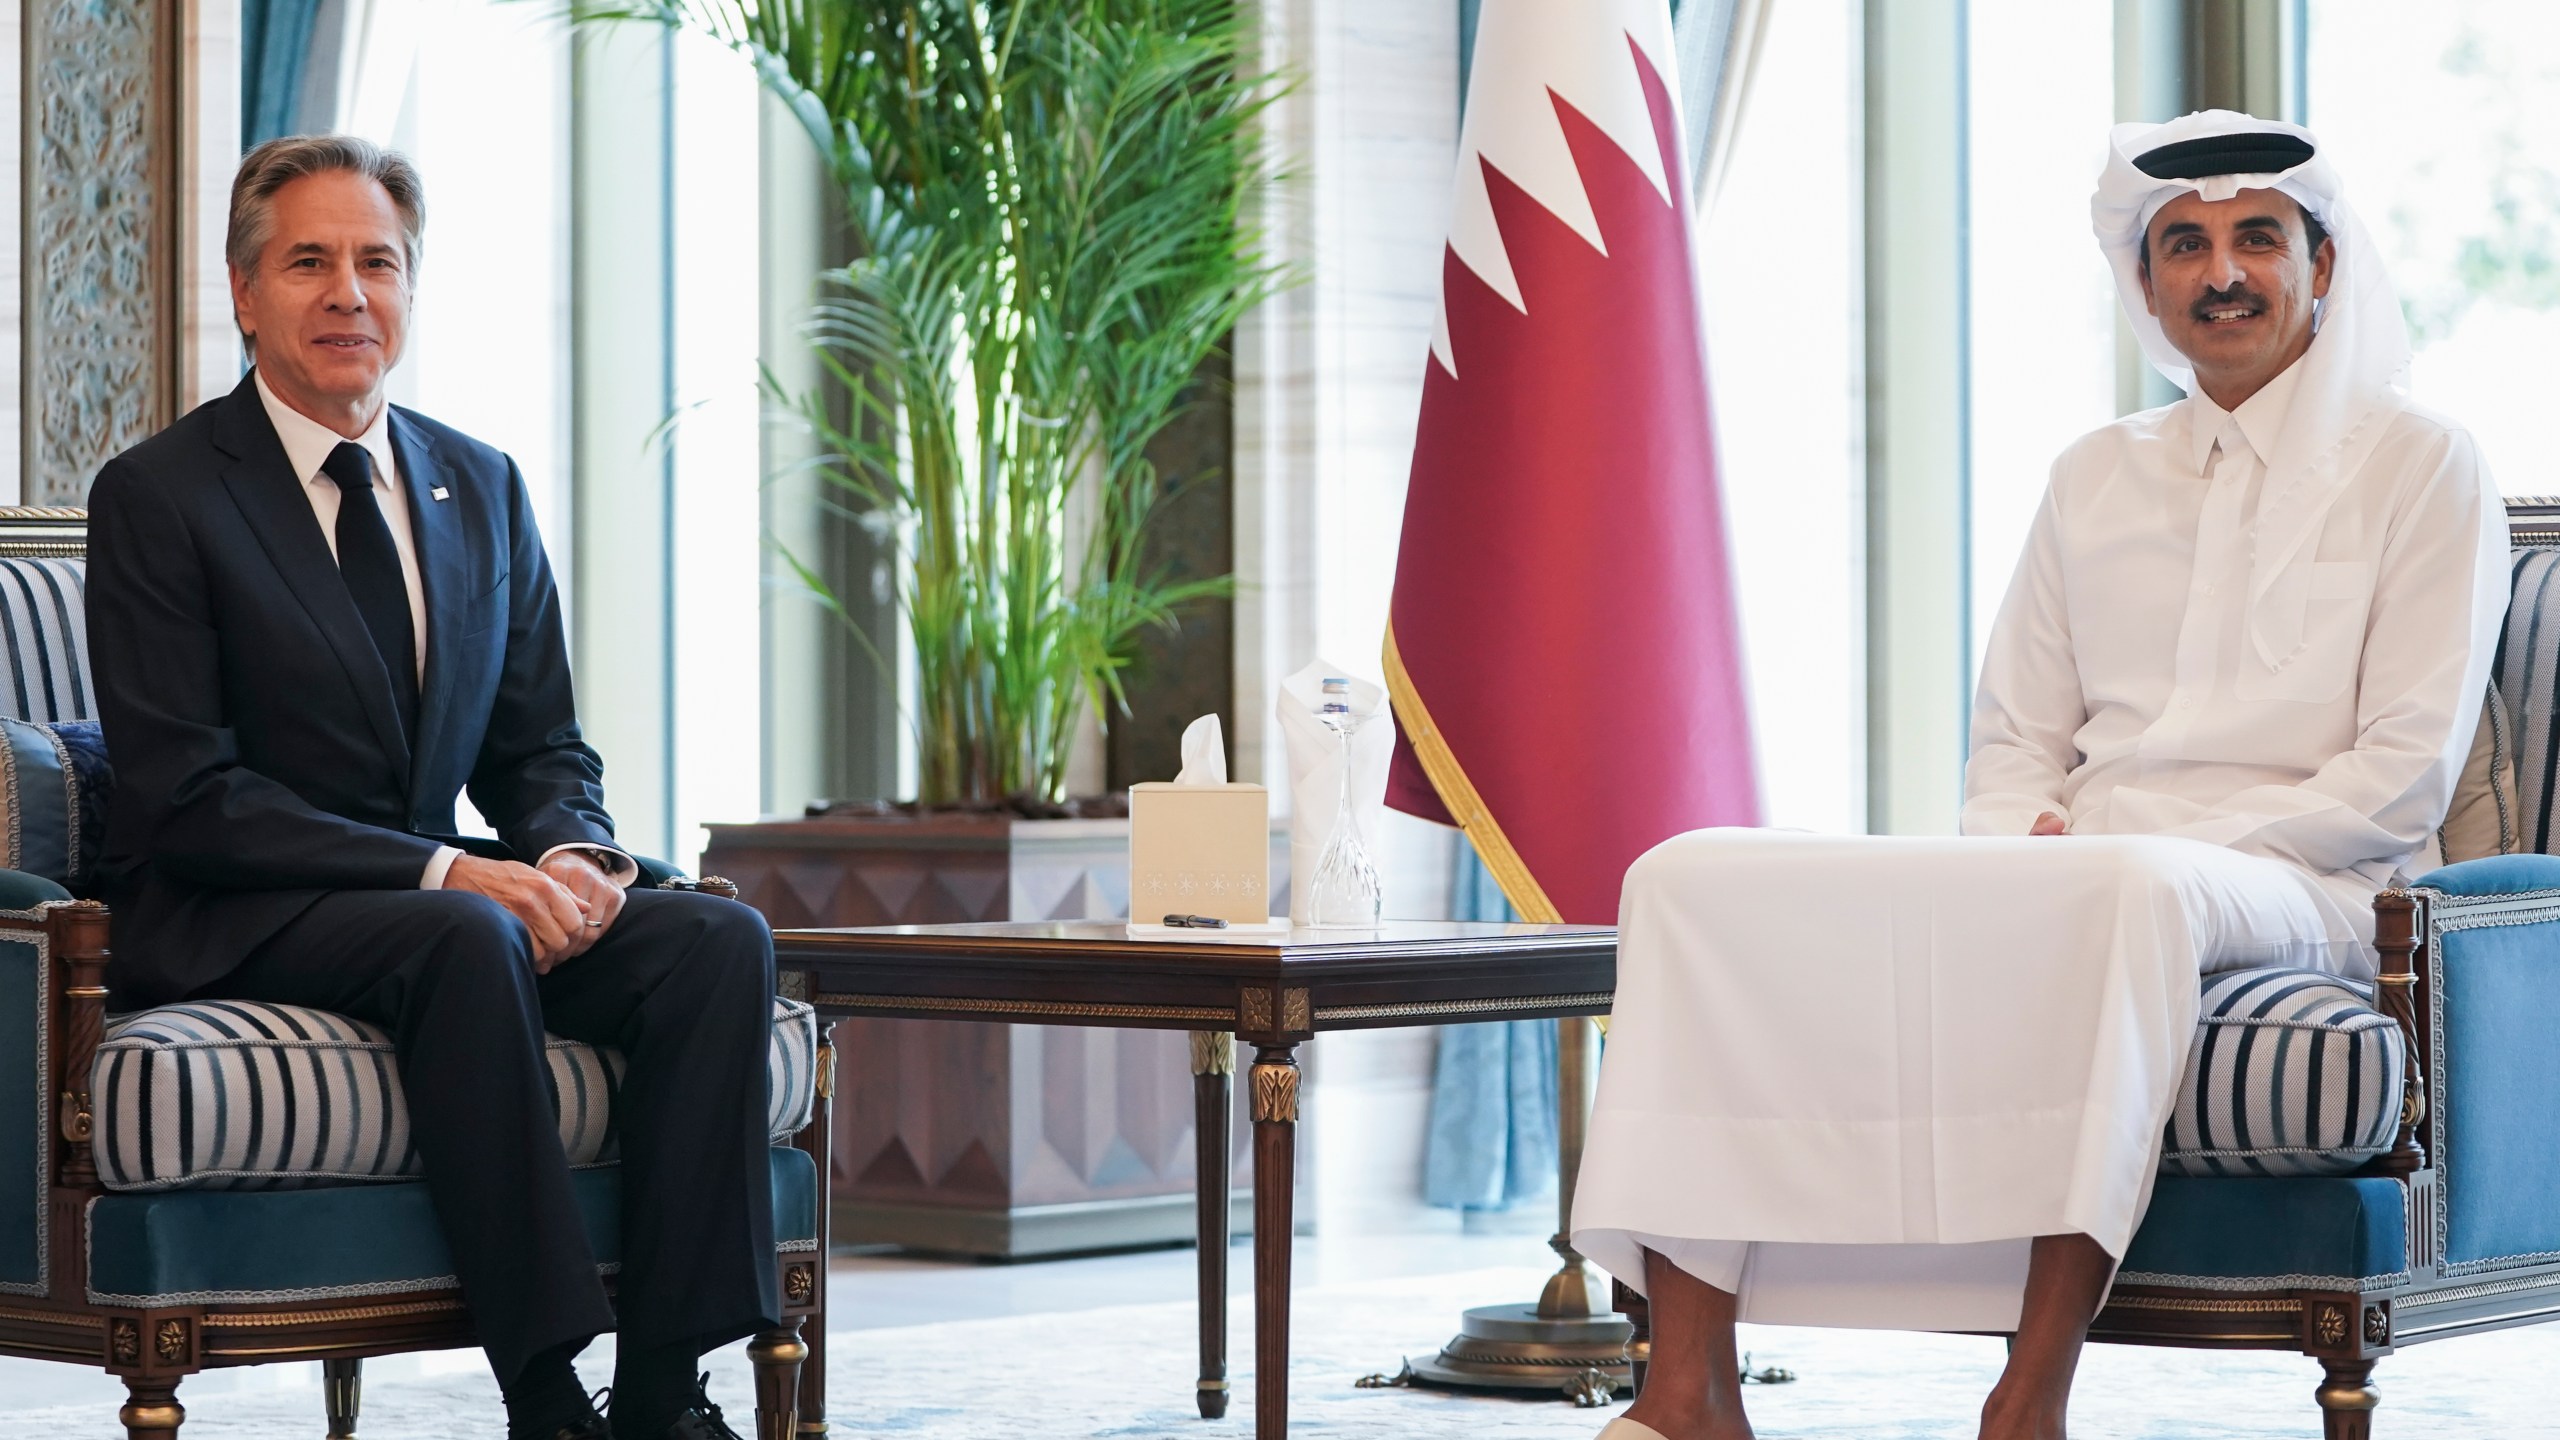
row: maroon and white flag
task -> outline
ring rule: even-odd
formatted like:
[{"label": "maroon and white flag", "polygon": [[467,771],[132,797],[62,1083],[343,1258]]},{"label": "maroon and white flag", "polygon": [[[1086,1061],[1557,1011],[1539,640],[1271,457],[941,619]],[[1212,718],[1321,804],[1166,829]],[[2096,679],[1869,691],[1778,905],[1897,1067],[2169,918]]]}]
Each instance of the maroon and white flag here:
[{"label": "maroon and white flag", "polygon": [[1388,795],[1398,810],[1463,826],[1515,907],[1529,920],[1613,923],[1626,867],[1653,844],[1694,827],[1757,824],[1758,804],[1709,411],[1670,16],[1665,0],[1485,0],[1470,75],[1440,320],[1428,366],[1387,637],[1386,670],[1401,733]]}]

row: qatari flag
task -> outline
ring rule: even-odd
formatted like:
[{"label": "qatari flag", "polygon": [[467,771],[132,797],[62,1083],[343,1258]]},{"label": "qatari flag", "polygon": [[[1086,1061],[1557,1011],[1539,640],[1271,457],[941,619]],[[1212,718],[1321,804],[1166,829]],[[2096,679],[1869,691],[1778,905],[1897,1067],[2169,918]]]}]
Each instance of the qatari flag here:
[{"label": "qatari flag", "polygon": [[1529,920],[1614,923],[1625,869],[1656,842],[1701,826],[1757,824],[1758,809],[1694,281],[1671,22],[1665,0],[1486,0],[1476,41],[1444,269],[1442,319],[1428,363],[1384,660],[1400,729],[1388,802],[1411,815],[1463,826],[1515,907]]}]

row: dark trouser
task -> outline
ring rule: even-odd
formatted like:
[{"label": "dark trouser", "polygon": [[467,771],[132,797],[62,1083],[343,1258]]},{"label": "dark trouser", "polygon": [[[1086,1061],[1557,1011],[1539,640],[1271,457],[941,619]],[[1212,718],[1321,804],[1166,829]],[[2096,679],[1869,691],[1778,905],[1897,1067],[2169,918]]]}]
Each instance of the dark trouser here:
[{"label": "dark trouser", "polygon": [[[525,928],[493,900],[450,890],[333,892],[201,995],[313,1006],[373,1023],[391,1032],[424,1176],[479,1335],[502,1385],[539,1351],[617,1329],[626,1348],[690,1341],[705,1351],[768,1326],[779,1316],[767,1136],[767,1052],[774,978],[770,934],[758,912],[730,900],[680,892],[632,891],[616,924],[587,953],[537,977]],[[573,1198],[542,1052],[544,1032],[621,1050],[629,1068],[613,1104],[623,1173],[618,1318],[607,1298]]]}]

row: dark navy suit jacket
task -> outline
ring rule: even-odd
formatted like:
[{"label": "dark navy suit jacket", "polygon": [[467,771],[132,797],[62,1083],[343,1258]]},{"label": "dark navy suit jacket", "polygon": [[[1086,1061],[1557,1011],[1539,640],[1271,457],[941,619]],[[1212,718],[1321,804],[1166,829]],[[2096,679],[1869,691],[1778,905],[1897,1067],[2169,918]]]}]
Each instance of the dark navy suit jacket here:
[{"label": "dark navy suit jacket", "polygon": [[389,679],[251,378],[106,464],[92,489],[86,598],[92,664],[105,740],[117,776],[100,871],[102,896],[115,910],[111,980],[121,1004],[167,1003],[224,975],[327,891],[415,888],[440,844],[493,853],[487,842],[455,840],[455,799],[464,786],[511,856],[530,863],[556,844],[613,844],[598,758],[577,727],[559,599],[520,473],[503,453],[397,406],[389,419],[426,594],[426,658],[415,743],[405,734]]}]

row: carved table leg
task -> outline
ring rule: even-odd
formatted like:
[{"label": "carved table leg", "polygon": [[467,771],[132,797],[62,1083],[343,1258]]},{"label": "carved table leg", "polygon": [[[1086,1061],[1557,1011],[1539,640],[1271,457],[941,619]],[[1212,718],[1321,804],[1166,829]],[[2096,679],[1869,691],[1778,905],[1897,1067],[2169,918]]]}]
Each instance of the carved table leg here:
[{"label": "carved table leg", "polygon": [[754,1370],[757,1408],[754,1440],[795,1440],[799,1371],[808,1351],[799,1338],[800,1320],[792,1319],[757,1335],[746,1350]]},{"label": "carved table leg", "polygon": [[324,1359],[323,1364],[323,1397],[328,1426],[327,1440],[356,1440],[361,1398],[361,1359]]},{"label": "carved table leg", "polygon": [[2324,1440],[2367,1440],[2371,1433],[2371,1416],[2380,1399],[2370,1382],[2375,1360],[2329,1359],[2322,1361],[2327,1376],[2316,1395],[2323,1412]]},{"label": "carved table leg", "polygon": [[1202,1418],[1220,1419],[1228,1410],[1227,1357],[1228,1254],[1230,1227],[1232,1073],[1234,1062],[1234,1038],[1224,1031],[1201,1031],[1190,1033],[1195,1099],[1199,1370],[1196,1401]]},{"label": "carved table leg", "polygon": [[136,1378],[127,1380],[129,1400],[119,1411],[119,1421],[125,1426],[129,1440],[176,1440],[186,1412],[175,1398],[178,1383],[174,1380],[148,1381]]},{"label": "carved table leg", "polygon": [[1259,1044],[1250,1076],[1254,1142],[1254,1206],[1256,1393],[1255,1432],[1257,1440],[1285,1440],[1287,1425],[1291,1263],[1293,1242],[1294,1154],[1300,1072],[1294,1058],[1295,1044]]}]

